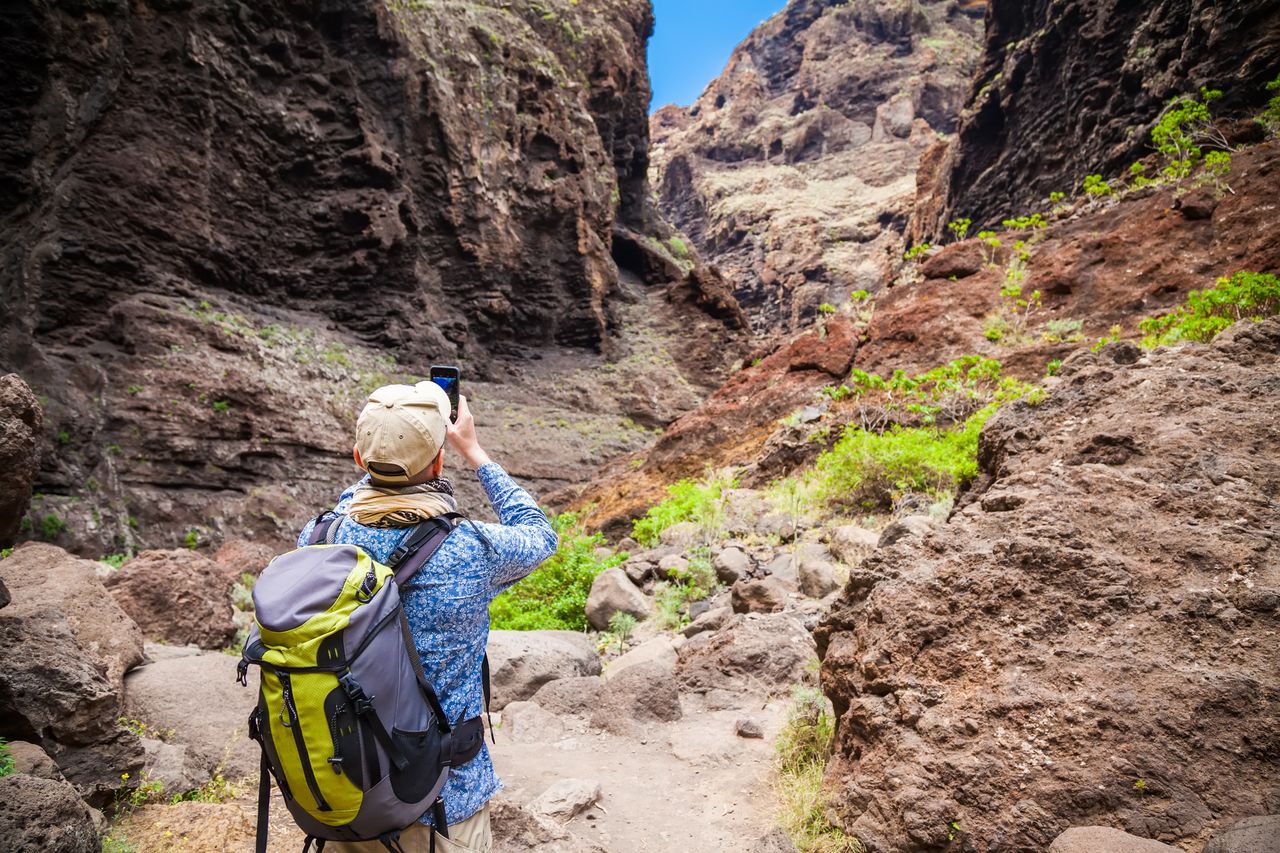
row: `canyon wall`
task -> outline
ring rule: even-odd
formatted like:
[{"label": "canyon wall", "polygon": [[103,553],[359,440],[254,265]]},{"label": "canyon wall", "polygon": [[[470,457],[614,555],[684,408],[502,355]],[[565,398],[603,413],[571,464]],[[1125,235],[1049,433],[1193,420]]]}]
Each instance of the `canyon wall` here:
[{"label": "canyon wall", "polygon": [[[688,382],[709,381],[718,361],[691,350],[719,347],[724,325],[707,311],[734,322],[738,308],[712,271],[676,266],[649,272],[645,285],[624,286],[612,254],[615,225],[634,235],[660,228],[647,190],[649,81],[644,50],[654,22],[648,0],[548,0],[540,3],[278,0],[251,4],[173,0],[86,3],[22,0],[0,11],[6,35],[0,64],[0,373],[16,371],[31,385],[44,408],[43,463],[22,537],[51,540],[87,555],[241,535],[282,537],[354,474],[349,455],[350,427],[366,392],[381,383],[422,378],[431,362],[458,362],[489,423],[565,424],[553,440],[498,442],[526,482],[580,476],[599,455],[634,447],[650,426],[697,402]],[[651,364],[679,378],[681,395],[617,404],[573,372],[599,362],[598,352],[634,362],[617,384],[634,397],[634,371]],[[623,326],[653,317],[704,332],[670,356],[644,332],[629,344]],[[524,395],[528,364],[563,350],[540,394]],[[662,351],[642,364],[632,344]]]},{"label": "canyon wall", "polygon": [[662,211],[707,258],[723,268],[757,331],[791,330],[815,317],[823,303],[838,306],[855,290],[877,291],[893,276],[902,252],[902,233],[913,204],[917,159],[939,135],[953,133],[982,40],[982,2],[838,2],[834,0],[794,0],[757,29],[734,51],[725,70],[689,109],[667,105],[653,116],[653,175]]},{"label": "canyon wall", "polygon": [[1112,178],[1150,152],[1150,132],[1168,99],[1197,94],[1202,86],[1223,91],[1223,97],[1213,105],[1217,117],[1254,117],[1269,97],[1264,86],[1280,72],[1280,3],[1272,0],[1220,3],[1209,0],[1161,0],[1142,4],[1111,0],[1066,2],[995,0],[989,4],[983,51],[953,142],[931,148],[921,170],[921,198],[910,230],[914,240],[936,239],[946,234],[945,224],[959,217],[970,217],[975,225],[993,225],[1008,217],[1046,211],[1050,192],[1075,192],[1089,173]]}]

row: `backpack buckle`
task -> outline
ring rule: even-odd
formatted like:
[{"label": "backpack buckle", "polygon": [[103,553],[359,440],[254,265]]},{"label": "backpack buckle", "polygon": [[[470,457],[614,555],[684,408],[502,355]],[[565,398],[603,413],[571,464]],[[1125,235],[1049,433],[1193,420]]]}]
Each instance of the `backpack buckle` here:
[{"label": "backpack buckle", "polygon": [[247,687],[248,668],[249,664],[247,660],[243,658],[237,663],[237,682],[242,686]]},{"label": "backpack buckle", "polygon": [[376,697],[367,695],[360,684],[356,681],[349,670],[337,679],[344,693],[352,703],[352,710],[358,716],[363,716],[373,710],[373,701]]}]

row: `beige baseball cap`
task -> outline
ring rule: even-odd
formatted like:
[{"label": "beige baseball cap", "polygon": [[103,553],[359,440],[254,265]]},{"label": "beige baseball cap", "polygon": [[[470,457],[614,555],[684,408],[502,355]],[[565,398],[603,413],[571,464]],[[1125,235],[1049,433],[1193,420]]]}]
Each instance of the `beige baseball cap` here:
[{"label": "beige baseball cap", "polygon": [[447,393],[434,382],[425,381],[414,385],[389,385],[378,388],[370,396],[357,421],[356,447],[363,468],[378,479],[390,483],[405,483],[432,464],[444,443],[451,406]]}]

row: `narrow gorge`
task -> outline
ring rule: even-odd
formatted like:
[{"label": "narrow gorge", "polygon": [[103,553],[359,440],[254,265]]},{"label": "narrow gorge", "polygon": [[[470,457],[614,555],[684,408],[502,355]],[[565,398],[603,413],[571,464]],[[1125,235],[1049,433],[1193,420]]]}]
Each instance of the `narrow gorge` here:
[{"label": "narrow gorge", "polygon": [[[648,0],[262,0],[14,0],[0,21],[0,653],[0,847],[17,852],[249,851],[255,844],[259,747],[246,736],[259,676],[236,683],[258,576],[359,474],[350,451],[357,415],[375,387],[424,380],[431,364],[458,364],[484,447],[544,506],[560,538],[557,554],[490,604],[491,754],[504,788],[490,801],[495,852],[628,853],[660,849],[770,853],[1280,853],[1280,2],[778,0],[689,105],[651,103],[652,44],[693,8]],[[492,522],[484,490],[445,453],[463,510]],[[277,785],[267,850],[303,849]]]}]

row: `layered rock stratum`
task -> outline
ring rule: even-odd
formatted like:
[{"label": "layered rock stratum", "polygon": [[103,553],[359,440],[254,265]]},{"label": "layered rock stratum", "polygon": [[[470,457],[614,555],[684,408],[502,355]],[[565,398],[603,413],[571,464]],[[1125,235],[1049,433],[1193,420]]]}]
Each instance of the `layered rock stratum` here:
[{"label": "layered rock stratum", "polygon": [[1125,342],[1068,358],[1043,403],[1007,406],[986,426],[979,445],[980,478],[943,528],[881,548],[860,567],[817,632],[823,683],[838,715],[837,754],[826,775],[842,825],[872,851],[943,849],[956,834],[966,851],[1039,851],[1069,825],[1114,824],[1142,836],[1191,846],[1238,818],[1280,810],[1280,657],[1271,639],[1280,628],[1280,518],[1274,496],[1280,480],[1280,397],[1280,319],[1238,325],[1213,343],[1145,353]]},{"label": "layered rock stratum", "polygon": [[654,181],[662,211],[705,256],[724,269],[757,331],[791,330],[815,317],[821,304],[840,305],[855,290],[877,291],[891,278],[902,250],[902,232],[913,205],[917,158],[939,135],[953,133],[980,47],[984,2],[848,3],[835,0],[793,0],[738,46],[724,71],[688,109],[667,105],[652,119]]},{"label": "layered rock stratum", "polygon": [[[655,262],[647,230],[661,227],[649,203],[646,42],[654,22],[645,0],[524,4],[443,2],[115,3],[92,7],[31,1],[5,8],[6,48],[0,55],[0,165],[0,367],[18,372],[46,403],[37,501],[27,532],[90,555],[222,540],[224,534],[283,543],[356,472],[348,463],[352,421],[366,393],[379,384],[423,378],[430,363],[459,363],[482,418],[541,428],[541,438],[494,436],[495,450],[522,449],[513,473],[538,486],[578,478],[601,458],[644,444],[651,430],[694,406],[727,357],[724,341],[741,316],[723,283],[710,269]],[[646,283],[625,281],[613,259],[615,226],[635,244]],[[636,393],[645,372],[660,373],[670,390],[663,395]],[[463,496],[471,511],[482,511],[483,497],[471,483]],[[607,359],[617,376],[583,378]]]},{"label": "layered rock stratum", "polygon": [[[1214,113],[1223,118],[1253,118],[1269,97],[1266,87],[1280,68],[1280,7],[1272,0],[1221,3],[1210,0],[1165,0],[1137,4],[1122,0],[1070,0],[1054,3],[1026,3],[1019,0],[992,0],[989,5],[982,54],[952,143],[940,143],[928,152],[921,170],[921,196],[910,229],[914,241],[944,237],[948,221],[967,216],[977,227],[1042,210],[1051,192],[1073,193],[1088,174],[1117,175],[1151,152],[1149,133],[1170,98],[1198,94],[1202,87],[1222,91]],[[1256,141],[1262,137],[1255,125],[1244,129]]]}]

